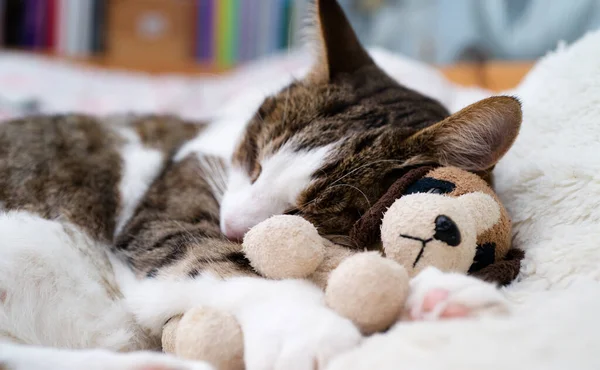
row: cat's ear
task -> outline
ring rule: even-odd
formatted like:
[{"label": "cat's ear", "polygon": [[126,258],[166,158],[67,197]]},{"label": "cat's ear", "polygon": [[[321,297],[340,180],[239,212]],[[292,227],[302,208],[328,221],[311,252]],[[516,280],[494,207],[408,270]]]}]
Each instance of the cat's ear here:
[{"label": "cat's ear", "polygon": [[308,77],[309,81],[317,83],[326,83],[339,74],[354,72],[360,68],[375,63],[360,43],[343,10],[336,0],[314,0],[314,17],[313,28],[317,58],[316,62]]},{"label": "cat's ear", "polygon": [[507,96],[497,96],[482,100],[463,109],[421,132],[436,159],[442,165],[459,167],[466,170],[483,171],[490,169],[503,157],[513,144],[520,129],[522,118],[521,104],[516,98]]}]

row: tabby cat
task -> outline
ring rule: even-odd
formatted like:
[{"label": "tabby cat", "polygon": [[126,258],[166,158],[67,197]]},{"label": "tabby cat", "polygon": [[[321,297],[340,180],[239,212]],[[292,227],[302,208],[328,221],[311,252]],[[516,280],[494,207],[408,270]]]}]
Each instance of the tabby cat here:
[{"label": "tabby cat", "polygon": [[[160,328],[172,317],[200,303],[234,313],[244,332],[247,369],[311,369],[324,367],[333,356],[358,344],[362,337],[355,327],[325,307],[321,291],[304,281],[268,281],[257,276],[240,250],[239,240],[249,228],[273,214],[297,213],[315,224],[323,235],[343,240],[353,223],[382,195],[393,181],[414,166],[436,163],[487,173],[511,146],[519,130],[521,118],[520,103],[512,97],[494,97],[478,102],[453,115],[436,101],[404,87],[381,71],[359,42],[336,0],[320,0],[315,3],[317,60],[310,73],[264,100],[245,128],[230,161],[206,154],[206,125],[167,116],[133,116],[100,118],[81,115],[37,116],[0,123],[0,368],[19,369],[178,369],[209,368],[207,364],[186,362],[150,351],[160,349]],[[468,288],[473,299],[460,302],[469,312],[504,303],[493,286],[473,278],[427,270],[416,280],[409,308],[414,314],[423,308],[426,292]]]}]

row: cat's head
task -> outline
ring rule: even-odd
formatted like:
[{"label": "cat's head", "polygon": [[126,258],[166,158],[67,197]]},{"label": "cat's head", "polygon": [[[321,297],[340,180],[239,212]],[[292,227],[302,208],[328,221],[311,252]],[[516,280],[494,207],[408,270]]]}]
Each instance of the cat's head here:
[{"label": "cat's head", "polygon": [[249,123],[233,155],[231,172],[221,209],[221,229],[228,237],[239,239],[251,227],[273,215],[285,213],[298,213],[315,224],[322,235],[346,235],[354,223],[387,189],[403,173],[412,167],[425,164],[441,164],[476,171],[486,171],[492,168],[512,145],[520,128],[521,118],[520,102],[510,97],[492,97],[476,103],[451,116],[439,102],[400,85],[380,69],[360,44],[338,3],[334,0],[316,0],[315,5],[315,28],[317,32],[318,56],[317,61],[305,79],[294,82],[275,95],[267,98]]}]

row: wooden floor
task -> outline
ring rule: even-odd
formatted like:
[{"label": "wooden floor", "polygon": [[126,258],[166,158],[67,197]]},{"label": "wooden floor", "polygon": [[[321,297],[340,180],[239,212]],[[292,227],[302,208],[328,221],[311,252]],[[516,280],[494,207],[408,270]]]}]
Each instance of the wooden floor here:
[{"label": "wooden floor", "polygon": [[[466,86],[477,86],[496,91],[508,89],[516,86],[529,71],[533,63],[529,62],[490,62],[485,64],[461,64],[439,67],[446,77],[453,82]],[[155,65],[150,62],[135,61],[127,63],[121,61],[117,63],[108,59],[98,57],[84,58],[65,58],[48,54],[38,54],[44,57],[57,60],[63,60],[77,64],[117,70],[138,71],[153,74],[173,73],[195,75],[222,73],[225,71],[197,64],[192,62],[173,65]]]}]

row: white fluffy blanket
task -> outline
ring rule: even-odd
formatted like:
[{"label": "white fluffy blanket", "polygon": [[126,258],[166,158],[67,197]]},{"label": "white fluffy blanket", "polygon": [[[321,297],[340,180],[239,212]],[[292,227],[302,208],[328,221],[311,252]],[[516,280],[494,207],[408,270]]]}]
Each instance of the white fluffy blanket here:
[{"label": "white fluffy blanket", "polygon": [[504,290],[514,306],[514,313],[510,318],[434,323],[399,324],[388,333],[372,337],[360,348],[340,357],[330,368],[338,370],[363,369],[487,369],[600,369],[600,275],[600,32],[594,32],[569,47],[562,47],[540,60],[519,87],[509,93],[517,95],[522,101],[524,113],[523,127],[514,147],[496,168],[497,189],[514,220],[515,244],[526,251],[519,280]]},{"label": "white fluffy blanket", "polygon": [[[523,101],[524,119],[522,131],[514,147],[496,169],[498,191],[513,217],[516,245],[527,252],[519,279],[504,291],[513,304],[514,314],[507,318],[426,323],[401,323],[387,333],[370,338],[359,348],[338,358],[329,368],[337,370],[364,369],[568,369],[600,369],[600,318],[596,317],[600,312],[600,127],[600,31],[588,35],[570,47],[561,47],[541,60],[517,89],[508,93],[517,95]],[[0,56],[0,104],[0,116],[11,116],[22,113],[15,104],[31,98],[40,100],[42,110],[52,112],[75,110],[93,113],[109,113],[127,110],[146,112],[171,112],[193,117],[217,117],[215,128],[230,137],[265,94],[280,87],[294,76],[302,76],[309,64],[309,58],[303,51],[255,63],[225,77],[203,78],[163,77],[159,78],[75,68],[8,53]],[[381,50],[373,50],[373,55],[388,73],[411,87],[437,98],[454,111],[490,93],[476,89],[460,88],[448,82],[434,69]],[[214,149],[222,154],[231,148],[218,142]]]}]

